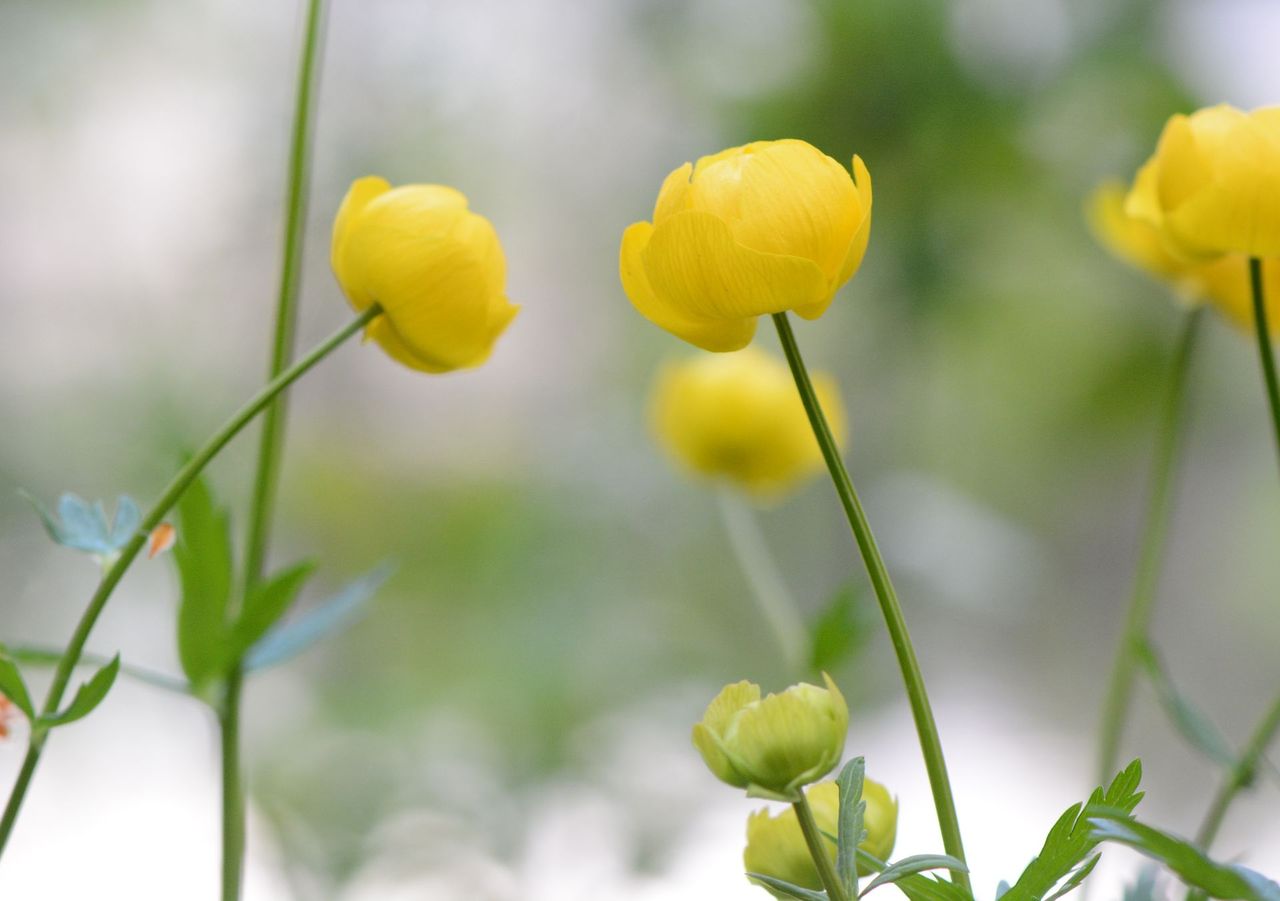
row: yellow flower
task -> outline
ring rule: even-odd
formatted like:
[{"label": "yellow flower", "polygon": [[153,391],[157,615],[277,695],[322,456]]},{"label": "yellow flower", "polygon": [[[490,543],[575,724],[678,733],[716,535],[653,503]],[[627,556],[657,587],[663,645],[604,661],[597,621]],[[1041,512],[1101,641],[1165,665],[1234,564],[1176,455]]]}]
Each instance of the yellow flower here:
[{"label": "yellow flower", "polygon": [[[760,497],[776,496],[822,468],[824,461],[786,363],[752,347],[732,354],[706,355],[666,364],[657,376],[651,399],[651,420],[659,441],[677,461],[698,474],[728,480]],[[823,374],[814,374],[815,388],[838,442],[845,434],[845,416],[835,381]]]},{"label": "yellow flower", "polygon": [[332,267],[353,308],[360,313],[376,302],[385,310],[366,328],[366,337],[375,340],[392,358],[416,370],[437,373],[477,366],[487,359],[494,343],[520,309],[505,297],[505,259],[495,231],[487,219],[468,210],[464,194],[442,185],[409,185],[393,188],[383,178],[365,177],[353,182],[335,218],[331,254]]},{"label": "yellow flower", "polygon": [[[772,817],[768,809],[761,809],[750,815],[747,824],[747,843],[743,856],[746,872],[770,876],[807,888],[817,890],[823,887],[793,808],[788,807]],[[898,806],[884,785],[866,778],[863,785],[864,814],[863,826],[868,836],[858,846],[872,856],[887,862],[896,840]],[[838,830],[839,790],[834,781],[813,784],[805,791],[819,831],[835,837]],[[836,843],[827,841],[827,850],[834,867],[836,855]],[[860,864],[858,870],[862,876],[870,871]]]},{"label": "yellow flower", "polygon": [[634,223],[623,233],[620,254],[620,277],[630,301],[646,318],[683,339],[710,351],[734,351],[747,345],[753,337],[758,315],[790,311],[809,319],[817,318],[827,309],[836,290],[855,274],[865,253],[871,224],[872,190],[869,173],[859,156],[852,159],[856,182],[840,164],[802,140],[762,141],[726,150],[684,165],[667,176],[659,192],[652,221]]},{"label": "yellow flower", "polygon": [[785,800],[797,798],[801,786],[819,780],[836,766],[843,752],[848,724],[848,710],[845,700],[828,675],[824,674],[825,689],[804,682],[762,699],[759,685],[744,681],[726,686],[709,705],[701,722],[693,726],[693,741],[711,772],[734,787],[747,788],[753,794]]},{"label": "yellow flower", "polygon": [[1280,107],[1243,112],[1226,104],[1170,117],[1160,137],[1154,156],[1142,167],[1125,204],[1129,213],[1158,228],[1171,253],[1190,260],[1206,260],[1232,253],[1261,257],[1280,256]]},{"label": "yellow flower", "polygon": [[[1179,257],[1170,252],[1159,230],[1148,222],[1127,212],[1125,200],[1126,190],[1120,183],[1107,183],[1095,190],[1088,201],[1086,212],[1095,237],[1118,258],[1171,284],[1181,299],[1188,304],[1207,302],[1237,327],[1252,333],[1254,322],[1251,288],[1248,271],[1248,258],[1242,254],[1230,254],[1207,261],[1194,261]],[[1263,261],[1264,283],[1269,329],[1273,335],[1280,335],[1280,259],[1267,259]]]}]

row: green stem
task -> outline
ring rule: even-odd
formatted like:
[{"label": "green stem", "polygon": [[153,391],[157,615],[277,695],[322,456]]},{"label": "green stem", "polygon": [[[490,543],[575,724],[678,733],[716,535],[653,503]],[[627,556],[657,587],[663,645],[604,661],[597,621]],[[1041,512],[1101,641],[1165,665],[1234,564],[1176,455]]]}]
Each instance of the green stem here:
[{"label": "green stem", "polygon": [[[304,230],[309,189],[308,161],[315,88],[325,17],[324,0],[309,0],[296,84],[285,200],[285,220],[281,270],[268,375],[272,379],[287,368],[294,352]],[[244,677],[237,662],[228,676],[219,716],[222,762],[222,901],[238,901],[242,891],[245,838],[245,805],[240,763],[239,734],[240,698]],[[266,409],[261,432],[247,532],[242,591],[227,614],[232,617],[263,574],[271,523],[277,495],[287,409],[285,395],[280,395]]]},{"label": "green stem", "polygon": [[848,901],[847,895],[827,851],[827,840],[817,825],[806,796],[802,790],[800,796],[793,804],[801,830],[820,878],[827,892],[829,901]]},{"label": "green stem", "polygon": [[1116,771],[1125,721],[1130,707],[1137,668],[1136,644],[1147,636],[1172,508],[1174,476],[1184,429],[1188,375],[1204,313],[1197,308],[1186,315],[1172,361],[1160,415],[1151,472],[1143,535],[1124,627],[1116,652],[1108,684],[1100,734],[1098,758],[1098,784],[1106,785]]},{"label": "green stem", "polygon": [[[307,372],[382,312],[380,305],[375,304],[317,346],[295,364],[265,386],[238,410],[175,475],[144,518],[138,531],[122,549],[91,598],[57,666],[41,710],[42,715],[56,712],[91,631],[116,587],[146,542],[149,535],[211,460],[282,391]],[[4,851],[43,748],[46,735],[33,735],[21,770],[9,797],[0,825],[0,855]]]},{"label": "green stem", "polygon": [[[161,689],[185,696],[192,696],[191,686],[186,680],[147,668],[122,662],[120,666],[120,674]],[[52,646],[25,645],[7,647],[10,658],[20,663],[42,666],[57,666],[65,650]],[[106,655],[89,652],[82,652],[77,665],[100,668],[109,664],[112,659]]]},{"label": "green stem", "polygon": [[[819,402],[794,336],[786,313],[773,314],[773,320],[804,406],[841,501],[876,595],[901,670],[927,771],[946,853],[963,861],[965,857],[954,799],[937,728],[920,668],[899,601],[871,529]],[[970,887],[967,872],[952,871],[953,881],[966,888]]]},{"label": "green stem", "polygon": [[1278,697],[1259,723],[1253,735],[1235,765],[1224,780],[1213,800],[1196,836],[1196,843],[1207,853],[1215,838],[1228,809],[1240,790],[1250,785],[1255,779],[1258,766],[1268,746],[1280,730],[1280,697]]},{"label": "green stem", "polygon": [[727,487],[717,492],[720,509],[732,549],[755,597],[761,614],[775,634],[787,670],[798,677],[804,674],[806,667],[806,629],[795,603],[779,571],[752,510]]},{"label": "green stem", "polygon": [[1272,423],[1278,451],[1280,451],[1280,384],[1277,377],[1277,370],[1268,322],[1263,279],[1263,261],[1256,257],[1251,257],[1248,262],[1255,322],[1255,330],[1264,377]]}]

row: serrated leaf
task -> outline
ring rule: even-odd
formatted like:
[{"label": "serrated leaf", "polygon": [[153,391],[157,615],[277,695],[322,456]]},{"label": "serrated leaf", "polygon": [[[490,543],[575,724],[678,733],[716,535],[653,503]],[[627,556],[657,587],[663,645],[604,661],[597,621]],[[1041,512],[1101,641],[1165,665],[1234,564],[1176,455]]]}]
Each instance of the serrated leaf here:
[{"label": "serrated leaf", "polygon": [[926,854],[912,856],[889,864],[857,897],[864,896],[879,886],[893,883],[910,876],[930,870],[943,868],[956,872],[968,872],[967,866],[957,858],[943,854]]},{"label": "serrated leaf", "polygon": [[963,887],[941,877],[915,874],[906,876],[893,883],[911,901],[973,901],[973,894]]},{"label": "serrated leaf", "polygon": [[352,582],[328,600],[291,620],[281,622],[267,632],[245,655],[243,663],[246,670],[259,670],[278,665],[303,652],[324,638],[349,626],[360,616],[369,600],[394,572],[394,566],[385,564]]},{"label": "serrated leaf", "polygon": [[834,670],[851,657],[865,642],[872,632],[872,615],[867,605],[861,602],[860,589],[851,584],[842,588],[831,600],[813,624],[810,653],[810,664],[813,671],[819,673]]},{"label": "serrated leaf", "polygon": [[1280,886],[1258,872],[1236,864],[1223,864],[1209,858],[1190,842],[1135,820],[1110,813],[1102,813],[1091,817],[1093,833],[1099,841],[1110,841],[1126,845],[1165,865],[1189,886],[1205,891],[1210,897],[1227,901],[1280,901]]},{"label": "serrated leaf", "polygon": [[6,654],[0,654],[0,692],[22,711],[29,721],[34,721],[35,717],[34,708],[24,679],[14,660]]},{"label": "serrated leaf", "polygon": [[233,626],[228,652],[229,662],[233,665],[276,624],[293,603],[305,582],[315,570],[315,562],[303,561],[279,572],[255,585],[246,598],[244,609]]},{"label": "serrated leaf", "polygon": [[1075,869],[1072,873],[1055,892],[1047,897],[1044,901],[1055,901],[1078,888],[1093,871],[1100,859],[1100,854],[1096,854],[1087,860],[1085,864]]},{"label": "serrated leaf", "polygon": [[1052,828],[1039,854],[1031,862],[1015,884],[1002,897],[1002,901],[1039,901],[1052,892],[1062,880],[1070,880],[1076,868],[1085,862],[1098,844],[1087,816],[1094,808],[1105,807],[1115,809],[1123,815],[1129,815],[1143,797],[1137,790],[1141,777],[1141,762],[1135,759],[1127,768],[1119,773],[1105,791],[1100,787],[1093,792],[1087,804],[1076,804],[1066,810]]},{"label": "serrated leaf", "polygon": [[1201,711],[1181,694],[1173,684],[1158,654],[1149,642],[1139,640],[1134,647],[1134,653],[1150,680],[1162,706],[1177,730],[1189,744],[1210,759],[1226,768],[1234,767],[1239,757],[1218,729]]},{"label": "serrated leaf", "polygon": [[104,699],[114,684],[120,669],[120,657],[118,653],[110,662],[101,668],[86,682],[81,685],[69,705],[59,713],[41,717],[39,721],[42,726],[49,727],[63,726],[83,718],[93,711]]},{"label": "serrated leaf", "polygon": [[837,779],[839,794],[836,871],[846,894],[853,896],[857,895],[858,877],[856,862],[856,850],[866,834],[863,826],[865,806],[862,796],[865,767],[864,758],[858,757],[849,761],[841,770]]},{"label": "serrated leaf", "polygon": [[802,887],[771,876],[747,872],[748,878],[784,896],[799,899],[803,901],[827,901],[828,897],[825,891],[821,892]]},{"label": "serrated leaf", "polygon": [[203,478],[197,478],[178,501],[179,539],[172,552],[181,582],[181,600],[178,615],[178,653],[183,670],[197,693],[225,673],[229,640],[227,614],[231,591],[233,568],[229,523],[226,511],[216,507],[208,486]]}]

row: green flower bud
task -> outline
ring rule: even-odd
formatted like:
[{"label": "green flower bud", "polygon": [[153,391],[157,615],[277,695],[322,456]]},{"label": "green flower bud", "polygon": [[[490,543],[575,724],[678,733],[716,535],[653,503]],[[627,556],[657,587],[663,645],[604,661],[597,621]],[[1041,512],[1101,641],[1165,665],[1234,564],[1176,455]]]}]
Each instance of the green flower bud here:
[{"label": "green flower bud", "polygon": [[[747,823],[747,843],[743,857],[745,871],[774,877],[809,889],[818,890],[823,888],[793,808],[789,807],[773,817],[766,808],[751,814]],[[868,834],[859,847],[879,860],[886,860],[892,852],[896,837],[897,803],[882,784],[868,779],[863,783],[863,799],[866,803],[863,826]],[[819,830],[829,835],[836,835],[838,826],[839,790],[836,782],[823,782],[811,786],[805,792]],[[828,842],[827,852],[835,866],[836,843]],[[859,865],[859,875],[867,875],[867,870]]]},{"label": "green flower bud", "polygon": [[803,683],[762,698],[759,686],[745,681],[726,686],[709,705],[701,722],[693,727],[693,741],[713,774],[730,785],[748,789],[749,794],[786,800],[796,800],[801,786],[817,781],[830,772],[841,760],[848,724],[848,710],[845,700],[828,675],[824,674],[826,689]]}]

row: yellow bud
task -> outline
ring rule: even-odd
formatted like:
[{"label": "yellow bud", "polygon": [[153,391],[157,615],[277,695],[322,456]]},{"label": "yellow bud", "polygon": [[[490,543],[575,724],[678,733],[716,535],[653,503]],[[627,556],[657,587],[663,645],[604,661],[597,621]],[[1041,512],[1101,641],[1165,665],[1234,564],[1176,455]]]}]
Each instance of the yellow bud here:
[{"label": "yellow bud", "polygon": [[[651,397],[651,418],[658,441],[680,464],[701,475],[725,479],[762,499],[776,497],[823,468],[824,461],[786,363],[752,347],[732,354],[705,355],[665,365],[657,377]],[[846,417],[835,381],[821,373],[814,375],[815,389],[837,440],[843,441]]]},{"label": "yellow bud", "polygon": [[848,723],[848,710],[845,700],[831,679],[824,674],[825,688],[802,683],[762,698],[759,686],[745,681],[726,686],[708,707],[701,722],[693,727],[693,741],[713,774],[730,785],[781,799],[796,798],[801,787],[822,778],[836,766],[843,752]]},{"label": "yellow bud", "polygon": [[739,350],[751,341],[759,315],[789,311],[813,320],[826,311],[836,290],[855,274],[865,253],[871,224],[872,191],[870,175],[859,156],[852,159],[856,181],[842,165],[802,140],[762,141],[734,148],[683,165],[668,176],[659,193],[652,222],[636,222],[624,232],[620,253],[620,277],[631,302],[646,318],[683,339],[710,351]]},{"label": "yellow bud", "polygon": [[[814,890],[822,889],[822,885],[793,808],[787,807],[774,816],[765,808],[750,815],[747,825],[747,843],[743,856],[745,871],[778,878]],[[864,780],[863,797],[866,804],[863,826],[868,836],[858,845],[861,849],[882,861],[887,861],[896,840],[897,804],[883,785],[870,779]],[[823,782],[812,785],[805,792],[819,830],[827,835],[837,836],[838,824],[839,790],[836,782]],[[827,842],[827,851],[834,867],[836,855],[836,843]],[[859,865],[859,873],[865,876],[869,870]]]},{"label": "yellow bud", "polygon": [[434,373],[478,366],[488,358],[494,343],[520,309],[505,297],[505,257],[490,221],[468,210],[466,196],[451,188],[438,185],[409,185],[393,188],[383,178],[367,177],[354,181],[335,218],[331,254],[332,269],[355,311],[362,312],[376,302],[385,312],[370,323],[365,332],[396,360],[414,369]]},{"label": "yellow bud", "polygon": [[1225,104],[1169,118],[1159,140],[1155,153],[1140,171],[1126,202],[1127,211],[1158,229],[1170,251],[1183,259],[1205,261],[1231,253],[1262,257],[1280,256],[1280,107],[1261,109],[1246,113]]},{"label": "yellow bud", "polygon": [[[1207,261],[1185,259],[1171,252],[1160,231],[1148,221],[1130,213],[1125,201],[1126,189],[1118,183],[1107,183],[1095,190],[1087,203],[1087,219],[1097,239],[1118,258],[1162,280],[1169,282],[1187,303],[1196,304],[1207,302],[1238,328],[1250,332],[1255,328],[1247,257],[1242,254],[1230,254]],[[1264,259],[1264,287],[1270,332],[1280,336],[1280,259]]]}]

